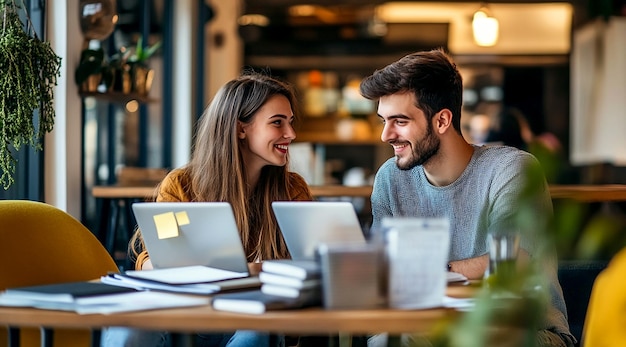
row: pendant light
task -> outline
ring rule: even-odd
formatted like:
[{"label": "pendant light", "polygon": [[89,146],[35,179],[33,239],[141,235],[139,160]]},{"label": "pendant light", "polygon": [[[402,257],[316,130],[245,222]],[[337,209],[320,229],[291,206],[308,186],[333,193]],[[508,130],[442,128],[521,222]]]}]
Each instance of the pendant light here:
[{"label": "pendant light", "polygon": [[478,46],[488,47],[493,46],[497,43],[499,32],[499,23],[497,19],[491,15],[491,12],[484,2],[479,9],[473,14],[472,27],[474,40]]}]

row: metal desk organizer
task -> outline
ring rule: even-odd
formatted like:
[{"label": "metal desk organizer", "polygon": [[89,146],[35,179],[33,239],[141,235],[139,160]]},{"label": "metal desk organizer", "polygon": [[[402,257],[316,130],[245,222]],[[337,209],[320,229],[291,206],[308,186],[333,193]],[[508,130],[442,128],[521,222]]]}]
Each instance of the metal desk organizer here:
[{"label": "metal desk organizer", "polygon": [[386,297],[384,292],[383,249],[375,244],[349,243],[340,243],[336,244],[320,244],[317,251],[322,271],[323,306],[327,309],[362,309],[384,307],[386,302]]}]

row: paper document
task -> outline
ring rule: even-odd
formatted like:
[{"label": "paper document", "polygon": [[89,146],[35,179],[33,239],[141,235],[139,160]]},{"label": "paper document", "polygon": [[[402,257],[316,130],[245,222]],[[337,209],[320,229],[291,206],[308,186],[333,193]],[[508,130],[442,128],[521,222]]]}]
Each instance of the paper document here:
[{"label": "paper document", "polygon": [[455,309],[459,311],[470,311],[474,308],[475,304],[475,298],[457,298],[445,296],[443,300],[443,306],[447,308],[451,308]]},{"label": "paper document", "polygon": [[125,272],[126,276],[137,278],[171,284],[181,284],[206,283],[238,278],[247,277],[249,273],[243,272],[235,272],[211,267],[196,265],[198,266],[189,266],[168,268],[149,270],[130,270]]},{"label": "paper document", "polygon": [[239,289],[260,287],[261,283],[258,276],[236,278],[206,283],[172,284],[132,277],[122,274],[113,273],[102,277],[100,282],[116,286],[133,288],[141,290],[157,290],[178,293],[205,295],[213,294],[222,291]]},{"label": "paper document", "polygon": [[140,290],[157,290],[178,293],[193,294],[206,295],[215,293],[219,291],[220,287],[212,283],[172,284],[146,280],[131,277],[121,274],[108,274],[110,275],[100,277],[101,282],[115,286],[133,288]]},{"label": "paper document", "polygon": [[460,273],[448,271],[447,274],[447,282],[450,283],[459,282],[463,282],[468,281],[468,278]]},{"label": "paper document", "polygon": [[447,283],[446,264],[448,257],[450,237],[449,232],[449,220],[441,218],[384,218],[382,225],[389,229],[386,233],[387,245],[386,243],[389,264],[388,275],[388,305],[393,308],[414,309],[437,307],[442,305]]}]

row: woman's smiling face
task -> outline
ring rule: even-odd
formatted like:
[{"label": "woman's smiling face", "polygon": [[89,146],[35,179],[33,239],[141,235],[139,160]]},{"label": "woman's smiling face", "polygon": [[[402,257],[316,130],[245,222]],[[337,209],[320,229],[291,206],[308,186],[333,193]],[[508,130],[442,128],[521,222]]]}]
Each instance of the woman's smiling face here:
[{"label": "woman's smiling face", "polygon": [[294,117],[291,105],[288,99],[282,95],[274,95],[268,99],[266,103],[255,113],[251,122],[246,124],[241,123],[238,136],[243,140],[242,153],[247,170],[252,171],[259,171],[266,165],[282,166],[286,165],[287,161],[288,146],[295,139],[296,135],[292,125]]}]

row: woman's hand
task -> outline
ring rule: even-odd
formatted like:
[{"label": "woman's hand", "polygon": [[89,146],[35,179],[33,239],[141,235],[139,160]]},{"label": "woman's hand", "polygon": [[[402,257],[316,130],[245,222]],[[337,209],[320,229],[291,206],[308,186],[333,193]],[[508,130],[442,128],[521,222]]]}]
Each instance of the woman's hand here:
[{"label": "woman's hand", "polygon": [[151,270],[153,269],[153,265],[152,264],[151,259],[147,259],[142,265],[141,269],[144,270]]},{"label": "woman's hand", "polygon": [[251,276],[252,275],[258,275],[261,271],[262,263],[260,262],[254,262],[252,263],[248,263],[248,268]]}]

